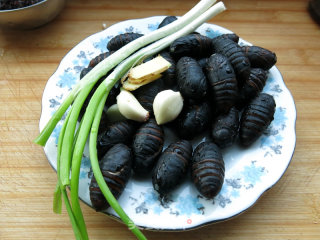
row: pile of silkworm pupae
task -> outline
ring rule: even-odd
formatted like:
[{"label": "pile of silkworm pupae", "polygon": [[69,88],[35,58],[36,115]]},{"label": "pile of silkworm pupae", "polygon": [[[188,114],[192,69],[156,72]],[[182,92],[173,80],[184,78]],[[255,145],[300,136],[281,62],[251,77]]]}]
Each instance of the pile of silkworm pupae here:
[{"label": "pile of silkworm pupae", "polygon": [[[228,148],[236,142],[244,147],[248,147],[260,137],[272,121],[276,106],[273,96],[262,92],[268,76],[268,71],[276,62],[276,55],[272,52],[259,46],[242,46],[238,45],[239,37],[235,34],[223,34],[212,39],[195,32],[178,39],[173,42],[170,47],[159,53],[164,58],[171,63],[170,68],[164,72],[160,79],[143,86],[132,92],[143,107],[150,112],[150,117],[147,121],[142,123],[129,120],[110,122],[102,115],[97,143],[98,157],[101,171],[108,186],[115,197],[119,198],[131,176],[135,175],[152,181],[154,189],[158,192],[160,197],[164,197],[179,186],[189,175],[196,188],[202,196],[208,199],[214,198],[222,188],[225,174],[225,166],[221,149]],[[153,110],[152,103],[158,92],[168,89],[181,92],[184,102],[183,109],[176,119],[164,125],[158,125],[152,114]],[[126,44],[143,35],[136,33],[127,33],[116,36],[110,40],[107,46],[108,52],[103,53],[92,59],[87,67],[83,69],[80,75],[80,79],[101,61]],[[89,187],[90,197],[93,207],[98,211],[103,211],[109,207],[93,175]],[[176,135],[179,140],[170,144],[164,150],[164,128],[171,129]],[[119,86],[115,86],[111,91],[106,102],[106,109],[116,102],[116,97],[119,93]],[[191,141],[204,132],[211,133],[193,149]],[[162,21],[159,28],[175,20],[175,16],[169,16]],[[90,98],[90,95],[83,106],[82,115]]]}]

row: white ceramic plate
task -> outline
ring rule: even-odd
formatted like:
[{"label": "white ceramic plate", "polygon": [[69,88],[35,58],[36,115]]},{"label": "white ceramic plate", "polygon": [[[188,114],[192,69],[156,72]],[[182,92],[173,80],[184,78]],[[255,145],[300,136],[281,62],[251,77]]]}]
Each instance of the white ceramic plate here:
[{"label": "white ceramic plate", "polygon": [[[207,200],[200,196],[195,188],[190,182],[186,182],[171,194],[167,201],[160,203],[158,193],[153,190],[151,179],[139,180],[132,177],[120,198],[119,202],[131,219],[139,226],[143,228],[157,230],[179,230],[190,229],[204,225],[229,219],[245,211],[254,204],[261,195],[269,189],[279,180],[286,170],[291,160],[295,146],[295,127],[296,113],[294,101],[277,68],[273,67],[270,71],[264,91],[274,96],[277,105],[274,119],[266,132],[249,149],[244,149],[236,145],[223,151],[226,171],[224,183],[221,192],[214,200]],[[106,45],[113,36],[126,32],[132,32],[147,33],[156,29],[164,17],[158,16],[144,19],[130,20],[118,23],[101,32],[95,34],[85,39],[76,46],[64,57],[56,71],[48,81],[43,94],[42,107],[42,112],[40,120],[40,130],[44,128],[46,123],[61,103],[66,95],[79,79],[80,71],[89,64],[90,59],[107,50]],[[88,152],[86,148],[81,167],[79,196],[86,204],[91,205],[88,188],[90,180],[90,163]],[[46,154],[51,165],[56,169],[56,146],[60,129],[63,121],[60,121],[44,148]],[[197,31],[210,37],[216,36],[230,31],[221,27],[210,24],[203,24]],[[116,212],[109,209],[106,213],[117,218]],[[240,44],[250,44],[241,39]]]}]

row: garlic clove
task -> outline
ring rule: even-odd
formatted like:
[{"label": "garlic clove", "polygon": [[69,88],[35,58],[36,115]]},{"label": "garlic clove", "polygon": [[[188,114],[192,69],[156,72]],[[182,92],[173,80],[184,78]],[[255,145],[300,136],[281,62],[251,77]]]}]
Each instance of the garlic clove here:
[{"label": "garlic clove", "polygon": [[111,105],[107,110],[106,113],[106,117],[108,122],[113,123],[119,121],[121,121],[126,119],[120,112],[117,104],[115,104]]},{"label": "garlic clove", "polygon": [[166,90],[159,92],[156,96],[153,103],[153,109],[156,121],[158,125],[160,125],[169,122],[173,120],[179,115],[182,110],[183,106],[183,99],[180,93],[181,92],[175,92],[171,90]]},{"label": "garlic clove", "polygon": [[149,112],[143,108],[133,94],[126,90],[122,88],[121,89],[120,93],[117,97],[117,105],[120,112],[125,118],[136,121],[143,122],[148,120],[149,118]]}]

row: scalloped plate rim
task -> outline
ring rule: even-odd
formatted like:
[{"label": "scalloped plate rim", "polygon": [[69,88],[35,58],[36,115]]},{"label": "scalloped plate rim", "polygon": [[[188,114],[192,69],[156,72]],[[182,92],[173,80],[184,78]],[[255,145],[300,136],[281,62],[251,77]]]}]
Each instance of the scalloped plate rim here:
[{"label": "scalloped plate rim", "polygon": [[[283,176],[290,164],[294,153],[296,142],[296,109],[293,97],[286,85],[280,72],[276,66],[274,68],[279,72],[282,81],[291,98],[290,100],[293,102],[294,110],[293,128],[291,131],[294,137],[294,142],[290,158],[288,160],[286,167],[282,172],[278,179],[274,179],[273,183],[267,188],[260,192],[260,194],[248,204],[248,206],[241,211],[229,216],[229,217],[214,220],[210,220],[203,222],[199,224],[184,228],[164,228],[150,227],[137,224],[140,228],[155,231],[179,231],[190,230],[202,227],[208,225],[229,220],[242,214],[257,203],[257,202],[262,196],[265,193],[273,187]],[[166,16],[154,16],[152,17],[126,20],[112,25],[106,29],[93,34],[87,37],[82,40],[75,46],[67,52],[60,62],[58,66],[47,82],[43,92],[42,101],[41,115],[39,123],[39,129],[42,130],[41,124],[41,120],[43,116],[43,109],[45,108],[45,104],[43,100],[45,99],[45,93],[49,84],[50,80],[54,78],[58,71],[58,70],[62,68],[70,53],[79,47],[79,45],[93,37],[101,34],[108,31],[111,27],[116,28],[120,24],[122,24],[134,21],[148,20],[152,20],[156,18],[162,18]],[[50,156],[46,151],[44,151],[50,165],[56,172],[56,169],[52,162],[49,160]],[[115,219],[120,221],[117,215],[107,212],[102,212],[105,214]],[[208,23],[207,25],[216,26],[225,30],[231,32],[231,31],[223,27],[213,24]],[[91,207],[90,204],[80,198],[85,204]],[[251,44],[245,40],[241,39],[244,43]]]}]

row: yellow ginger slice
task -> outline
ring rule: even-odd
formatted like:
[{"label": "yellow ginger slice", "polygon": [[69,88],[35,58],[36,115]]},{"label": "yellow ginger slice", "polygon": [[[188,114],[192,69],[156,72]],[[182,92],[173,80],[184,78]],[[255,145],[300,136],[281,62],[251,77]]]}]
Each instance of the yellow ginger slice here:
[{"label": "yellow ginger slice", "polygon": [[124,81],[122,86],[125,90],[129,91],[133,91],[137,89],[142,86],[154,81],[162,76],[160,75],[162,74],[157,74],[159,75],[154,75],[148,79],[143,81],[144,82],[136,83],[132,83],[129,78],[128,80]]},{"label": "yellow ginger slice", "polygon": [[140,83],[154,77],[154,75],[158,75],[168,69],[171,65],[172,64],[162,57],[163,56],[158,55],[158,56],[149,61],[134,67],[129,72],[128,78],[129,78],[131,83]]}]

